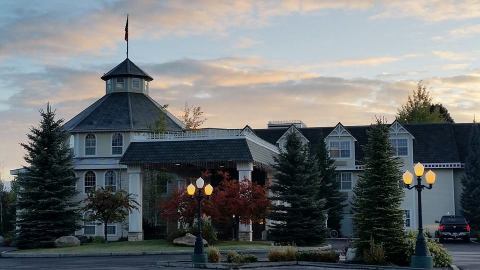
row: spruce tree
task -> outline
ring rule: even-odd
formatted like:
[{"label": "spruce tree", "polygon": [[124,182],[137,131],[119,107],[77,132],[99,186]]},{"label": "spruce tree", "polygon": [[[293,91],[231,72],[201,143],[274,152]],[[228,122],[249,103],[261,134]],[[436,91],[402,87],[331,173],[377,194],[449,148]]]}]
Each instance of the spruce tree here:
[{"label": "spruce tree", "polygon": [[76,179],[72,163],[72,154],[67,144],[68,135],[62,128],[63,120],[55,120],[55,113],[48,104],[46,111],[39,110],[42,118],[38,127],[32,127],[28,136],[28,142],[22,145],[26,151],[25,160],[28,165],[24,167],[25,171],[18,179],[19,188],[18,201],[17,205],[19,210],[17,240],[18,247],[25,248],[47,247],[52,246],[55,239],[62,236],[74,234],[79,218],[77,206],[78,202],[73,201],[73,197],[76,193],[75,186]]},{"label": "spruce tree", "polygon": [[478,124],[473,124],[470,136],[469,152],[466,159],[465,166],[465,174],[462,179],[463,191],[461,197],[461,202],[463,214],[473,227],[477,230],[480,228],[480,205],[479,201],[480,195],[480,129]]},{"label": "spruce tree", "polygon": [[272,184],[271,188],[273,205],[269,217],[272,222],[270,233],[271,239],[277,242],[284,243],[293,243],[299,245],[315,245],[323,242],[325,232],[324,201],[317,198],[317,190],[319,178],[319,174],[317,162],[314,156],[309,153],[308,147],[303,145],[298,137],[293,133],[288,136],[285,148],[275,160],[277,164],[273,165],[277,172],[275,176],[276,180]]},{"label": "spruce tree", "polygon": [[360,256],[365,251],[369,250],[369,244],[372,240],[376,243],[384,245],[386,261],[403,265],[406,261],[405,253],[406,247],[404,232],[404,221],[403,217],[404,213],[400,207],[403,197],[403,189],[399,182],[401,178],[400,169],[400,164],[397,158],[393,157],[392,150],[389,141],[389,127],[380,120],[377,120],[377,123],[371,126],[367,132],[368,137],[368,141],[364,148],[365,157],[364,162],[365,167],[354,189],[354,199],[352,207],[354,211],[354,223],[356,236],[359,238],[356,243]]},{"label": "spruce tree", "polygon": [[343,208],[346,206],[345,201],[346,197],[340,191],[340,187],[336,177],[337,175],[335,168],[334,161],[329,155],[327,149],[325,141],[322,139],[315,149],[318,162],[318,167],[320,175],[320,185],[318,189],[318,197],[325,200],[325,204],[324,209],[326,209],[328,215],[327,224],[328,228],[340,232],[341,222],[343,215]]}]

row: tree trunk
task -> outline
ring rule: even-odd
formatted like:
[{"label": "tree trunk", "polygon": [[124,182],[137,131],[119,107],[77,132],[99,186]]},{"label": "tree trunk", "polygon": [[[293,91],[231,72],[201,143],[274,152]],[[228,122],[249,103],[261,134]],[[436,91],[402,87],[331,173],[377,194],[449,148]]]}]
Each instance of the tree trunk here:
[{"label": "tree trunk", "polygon": [[107,234],[107,224],[109,223],[105,222],[104,223],[104,239],[105,243],[108,243]]}]

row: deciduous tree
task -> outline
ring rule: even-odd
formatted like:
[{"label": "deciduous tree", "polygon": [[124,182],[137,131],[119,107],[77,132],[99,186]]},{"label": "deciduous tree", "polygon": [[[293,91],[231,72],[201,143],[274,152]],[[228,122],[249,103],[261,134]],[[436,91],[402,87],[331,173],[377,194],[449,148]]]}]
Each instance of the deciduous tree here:
[{"label": "deciduous tree", "polygon": [[181,118],[185,124],[185,128],[188,129],[194,130],[199,128],[204,123],[208,119],[204,117],[204,112],[202,111],[200,106],[189,106],[186,102],[184,108]]},{"label": "deciduous tree", "polygon": [[479,124],[474,124],[472,127],[470,137],[469,152],[465,164],[465,174],[462,179],[463,191],[461,197],[462,212],[474,229],[478,230],[480,227],[480,204],[479,200],[480,196],[480,129]]}]

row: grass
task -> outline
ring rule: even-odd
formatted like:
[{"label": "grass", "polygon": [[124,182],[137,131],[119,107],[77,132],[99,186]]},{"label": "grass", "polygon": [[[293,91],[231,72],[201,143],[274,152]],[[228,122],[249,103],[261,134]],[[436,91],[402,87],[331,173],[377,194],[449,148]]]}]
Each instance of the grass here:
[{"label": "grass", "polygon": [[[55,248],[51,248],[35,249],[14,251],[14,253],[48,253],[52,254],[54,253],[71,254],[94,253],[109,253],[132,252],[144,252],[167,251],[192,251],[194,247],[177,246],[167,242],[166,240],[147,240],[143,241],[128,242],[126,241],[120,242],[111,242],[107,244],[99,243],[90,243],[75,247]],[[268,249],[272,246],[270,242],[258,241],[251,242],[235,241],[222,241],[215,244],[215,245],[220,251],[234,249],[238,250],[259,249]]]}]

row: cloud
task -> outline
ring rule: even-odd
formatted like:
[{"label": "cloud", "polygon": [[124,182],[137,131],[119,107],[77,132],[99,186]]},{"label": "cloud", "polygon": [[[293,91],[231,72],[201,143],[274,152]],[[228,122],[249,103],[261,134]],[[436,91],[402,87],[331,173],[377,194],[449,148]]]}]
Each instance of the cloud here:
[{"label": "cloud", "polygon": [[452,61],[461,61],[469,59],[470,57],[469,55],[465,53],[461,53],[449,51],[442,51],[436,50],[438,51],[433,51],[432,54],[442,59]]},{"label": "cloud", "polygon": [[248,37],[242,37],[238,39],[237,39],[233,47],[237,49],[248,49],[253,47],[262,43],[262,42],[256,40]]}]

